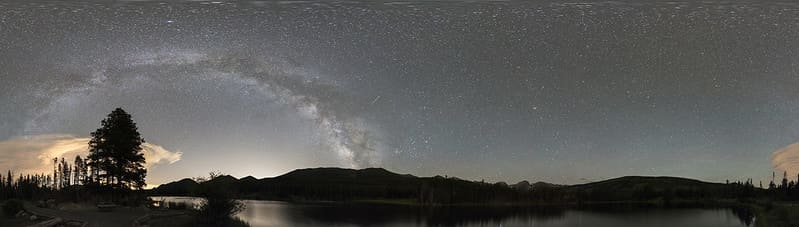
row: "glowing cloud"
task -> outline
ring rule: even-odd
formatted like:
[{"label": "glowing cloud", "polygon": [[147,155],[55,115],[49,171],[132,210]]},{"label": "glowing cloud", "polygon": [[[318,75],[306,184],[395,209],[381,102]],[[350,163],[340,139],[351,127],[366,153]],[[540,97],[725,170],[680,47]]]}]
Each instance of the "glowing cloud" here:
[{"label": "glowing cloud", "polygon": [[[52,171],[52,158],[64,158],[71,163],[76,155],[80,155],[85,158],[88,154],[88,138],[62,134],[45,134],[30,136],[18,137],[3,141],[0,141],[0,170],[10,170],[20,173],[48,173]],[[142,145],[143,151],[146,161],[145,167],[149,168],[154,165],[159,164],[171,164],[180,160],[182,156],[182,152],[175,152],[169,151],[161,146],[148,143]]]},{"label": "glowing cloud", "polygon": [[778,150],[774,152],[771,158],[771,161],[774,169],[781,171],[787,171],[789,176],[793,176],[799,173],[799,143],[794,143]]}]

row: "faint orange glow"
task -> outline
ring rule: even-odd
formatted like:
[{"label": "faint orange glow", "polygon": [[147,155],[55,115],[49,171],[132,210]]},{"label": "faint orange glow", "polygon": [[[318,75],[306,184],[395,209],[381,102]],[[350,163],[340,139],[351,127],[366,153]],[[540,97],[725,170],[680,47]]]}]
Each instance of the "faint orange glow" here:
[{"label": "faint orange glow", "polygon": [[[38,135],[12,138],[4,141],[0,141],[0,170],[11,170],[17,173],[30,174],[51,173],[53,170],[53,158],[64,158],[68,163],[72,163],[77,155],[84,157],[88,156],[88,143],[90,138],[73,136],[64,134],[46,134],[42,135]],[[148,143],[142,145],[144,155],[146,160],[145,167],[149,168],[154,165],[159,164],[171,164],[180,160],[182,156],[182,152],[175,152],[169,151],[161,146]]]},{"label": "faint orange glow", "polygon": [[799,143],[794,143],[778,150],[773,153],[771,159],[772,164],[773,168],[780,171],[787,171],[789,176],[796,176],[797,173],[799,173]]}]

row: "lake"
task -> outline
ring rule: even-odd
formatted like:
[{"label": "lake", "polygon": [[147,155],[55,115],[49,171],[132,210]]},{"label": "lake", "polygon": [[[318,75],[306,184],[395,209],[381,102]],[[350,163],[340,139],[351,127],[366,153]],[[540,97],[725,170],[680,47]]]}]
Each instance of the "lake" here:
[{"label": "lake", "polygon": [[[708,209],[686,208],[673,209],[659,208],[642,208],[622,207],[582,209],[515,207],[480,207],[476,206],[456,207],[424,207],[389,205],[335,203],[313,204],[302,204],[274,201],[243,200],[247,209],[236,215],[254,227],[277,226],[480,226],[538,226],[542,227],[583,226],[600,227],[609,226],[632,226],[655,227],[687,226],[702,227],[745,226],[752,221],[751,214],[730,209]],[[155,201],[179,202],[198,205],[202,200],[191,197],[151,197]]]}]

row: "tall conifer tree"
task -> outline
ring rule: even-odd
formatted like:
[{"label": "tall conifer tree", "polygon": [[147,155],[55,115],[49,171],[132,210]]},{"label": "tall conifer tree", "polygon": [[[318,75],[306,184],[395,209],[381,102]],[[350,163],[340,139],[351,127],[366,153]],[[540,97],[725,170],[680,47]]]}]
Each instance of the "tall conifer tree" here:
[{"label": "tall conifer tree", "polygon": [[136,125],[133,121],[130,115],[120,108],[117,108],[108,115],[107,118],[101,121],[101,127],[91,134],[92,138],[89,143],[90,148],[89,161],[88,165],[92,168],[99,170],[98,177],[101,184],[111,186],[115,188],[142,188],[145,184],[146,169],[144,168],[145,160],[142,150],[142,145],[145,141],[141,136]]}]

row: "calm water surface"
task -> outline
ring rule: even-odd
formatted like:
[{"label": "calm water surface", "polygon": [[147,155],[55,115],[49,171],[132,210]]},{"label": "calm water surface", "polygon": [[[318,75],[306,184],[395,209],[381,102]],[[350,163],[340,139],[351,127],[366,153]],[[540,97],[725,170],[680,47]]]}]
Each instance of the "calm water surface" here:
[{"label": "calm water surface", "polygon": [[[406,206],[351,204],[298,204],[274,201],[243,200],[247,208],[237,216],[246,221],[253,227],[272,226],[533,226],[548,227],[571,226],[601,227],[620,226],[664,227],[679,226],[710,227],[737,226],[747,226],[747,220],[741,218],[741,215],[730,209],[658,209],[654,208],[640,209],[605,209],[587,210],[583,209],[484,207],[449,207],[425,208]],[[151,197],[158,200],[199,204],[200,199],[189,197]]]}]

